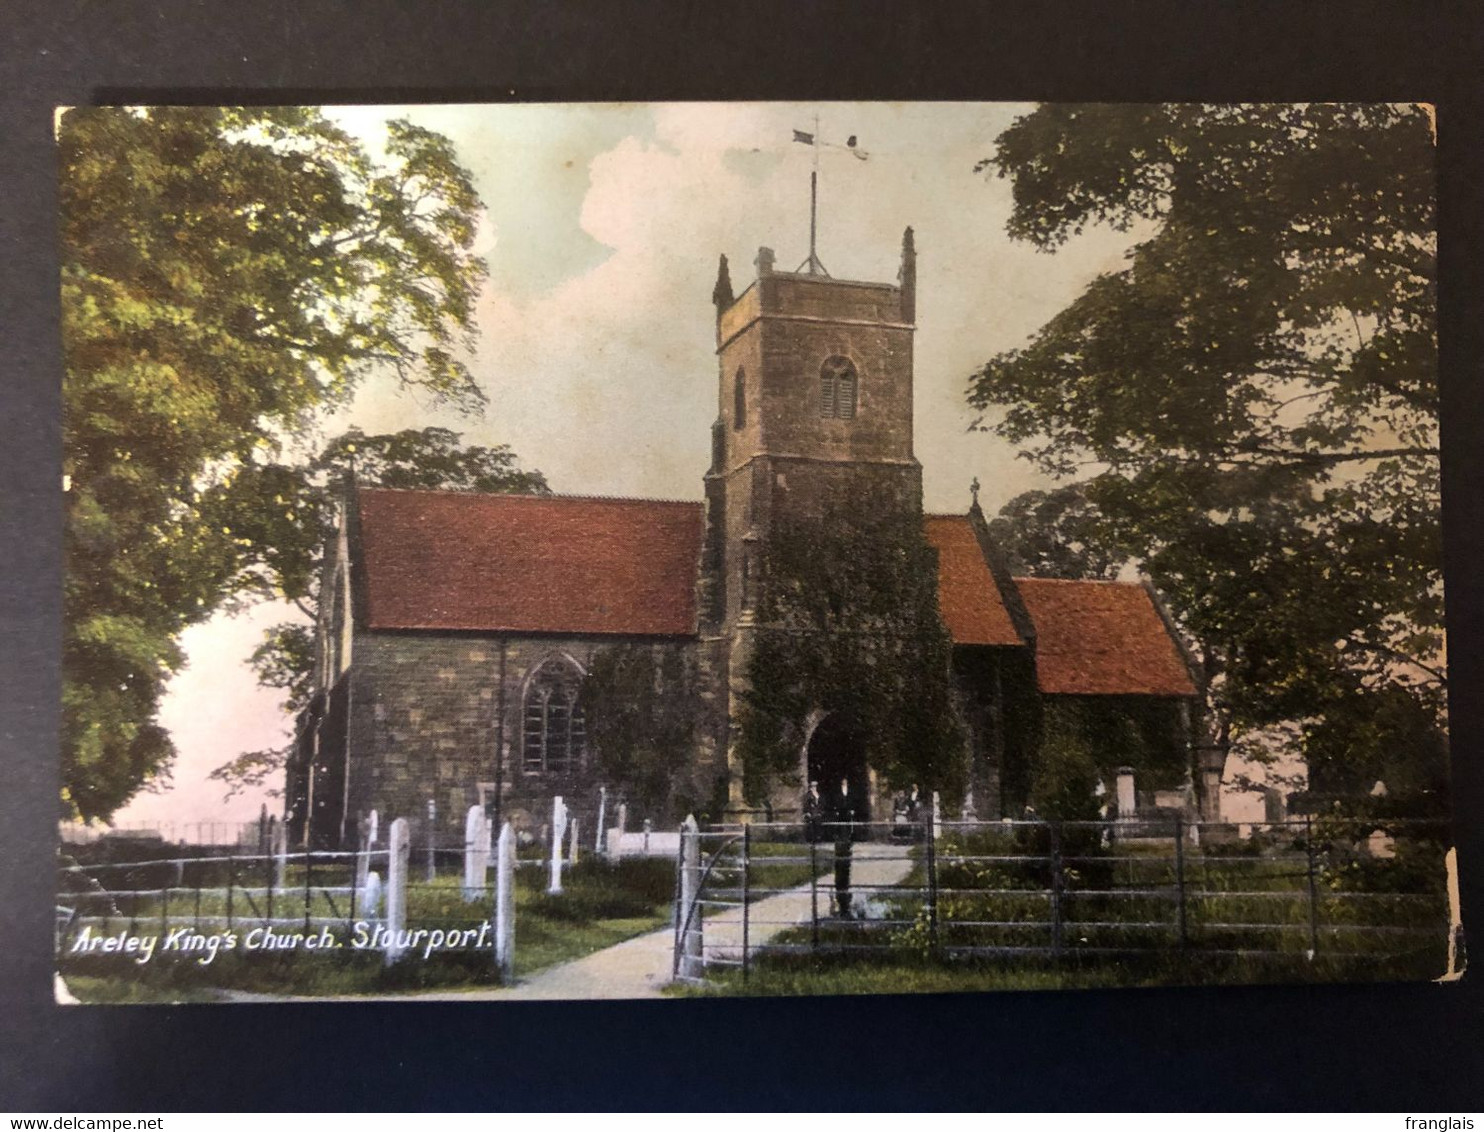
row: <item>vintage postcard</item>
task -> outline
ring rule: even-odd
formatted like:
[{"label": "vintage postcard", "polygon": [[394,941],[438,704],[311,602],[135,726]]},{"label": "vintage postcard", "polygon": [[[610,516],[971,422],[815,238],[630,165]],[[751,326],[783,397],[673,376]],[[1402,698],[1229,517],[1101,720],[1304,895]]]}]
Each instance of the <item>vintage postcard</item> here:
[{"label": "vintage postcard", "polygon": [[1450,812],[1439,490],[1434,119],[1425,105],[730,104],[87,108],[59,110],[67,567],[55,989],[61,1002],[254,1001],[303,998],[578,999],[1459,978],[1464,965]]}]

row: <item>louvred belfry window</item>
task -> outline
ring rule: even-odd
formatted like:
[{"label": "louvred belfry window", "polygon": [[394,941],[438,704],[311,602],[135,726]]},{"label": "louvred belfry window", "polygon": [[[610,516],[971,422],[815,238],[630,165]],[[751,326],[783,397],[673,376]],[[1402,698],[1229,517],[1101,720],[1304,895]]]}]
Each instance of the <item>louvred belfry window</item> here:
[{"label": "louvred belfry window", "polygon": [[840,356],[832,356],[825,361],[820,371],[820,416],[829,418],[850,419],[856,416],[858,376],[854,364],[847,358]]},{"label": "louvred belfry window", "polygon": [[523,738],[523,768],[529,773],[564,772],[580,767],[585,755],[585,718],[579,695],[582,672],[564,658],[554,658],[544,662],[529,682],[525,696]]},{"label": "louvred belfry window", "polygon": [[736,372],[734,384],[734,413],[733,428],[739,430],[746,427],[747,419],[747,408],[745,370],[740,368]]}]

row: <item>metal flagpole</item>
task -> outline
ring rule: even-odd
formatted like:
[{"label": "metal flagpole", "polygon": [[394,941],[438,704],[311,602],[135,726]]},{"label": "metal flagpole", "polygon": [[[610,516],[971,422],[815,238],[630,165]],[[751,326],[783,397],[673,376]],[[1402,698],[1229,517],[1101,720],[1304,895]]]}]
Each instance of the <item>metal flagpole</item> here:
[{"label": "metal flagpole", "polygon": [[795,129],[793,133],[795,142],[809,144],[813,152],[813,165],[810,184],[810,222],[809,255],[797,270],[819,275],[830,275],[817,255],[817,222],[818,178],[821,149],[826,146],[847,151],[860,160],[866,160],[869,154],[857,147],[856,137],[852,134],[843,145],[823,142],[820,132],[820,119],[817,112],[814,116],[814,130],[812,134]]},{"label": "metal flagpole", "polygon": [[817,274],[821,266],[816,253],[817,213],[817,186],[820,148],[819,115],[814,115],[814,130],[811,148],[813,153],[813,168],[811,174],[811,197],[810,238],[808,268],[811,274]]}]

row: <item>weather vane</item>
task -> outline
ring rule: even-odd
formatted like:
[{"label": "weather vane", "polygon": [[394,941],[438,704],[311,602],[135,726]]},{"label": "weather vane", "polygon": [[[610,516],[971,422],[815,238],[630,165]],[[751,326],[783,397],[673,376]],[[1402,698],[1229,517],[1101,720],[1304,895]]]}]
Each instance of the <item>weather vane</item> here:
[{"label": "weather vane", "polygon": [[817,254],[817,196],[819,157],[822,148],[847,151],[860,160],[867,160],[869,155],[857,146],[857,137],[851,134],[844,144],[823,142],[819,129],[819,117],[816,113],[814,120],[814,128],[812,132],[793,129],[793,141],[811,146],[813,153],[813,169],[811,173],[811,190],[809,254],[798,270],[813,274],[829,275]]}]

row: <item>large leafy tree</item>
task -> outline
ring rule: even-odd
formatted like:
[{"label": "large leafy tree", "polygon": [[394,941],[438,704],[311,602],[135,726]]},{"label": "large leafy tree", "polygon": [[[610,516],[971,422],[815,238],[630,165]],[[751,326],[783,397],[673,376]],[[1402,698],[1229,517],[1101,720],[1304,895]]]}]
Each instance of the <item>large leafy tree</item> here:
[{"label": "large leafy tree", "polygon": [[[1394,106],[1059,106],[1042,107],[1011,125],[984,163],[1014,186],[1010,234],[1053,252],[1091,224],[1107,224],[1133,235],[1125,267],[1099,276],[1024,347],[993,358],[970,380],[969,397],[984,423],[1055,477],[1078,480],[1040,518],[1119,560],[1139,564],[1165,593],[1197,647],[1217,740],[1227,745],[1279,727],[1307,759],[1316,789],[1363,790],[1381,776],[1437,798],[1444,687],[1438,475],[1434,159],[1429,119],[1421,108]],[[1413,764],[1418,750],[1429,751],[1426,773]],[[1408,765],[1385,768],[1387,749]]]},{"label": "large leafy tree", "polygon": [[174,750],[155,716],[165,681],[183,663],[178,634],[239,595],[262,591],[282,572],[283,546],[263,540],[263,530],[295,520],[298,501],[281,457],[318,412],[344,404],[361,381],[376,371],[465,409],[478,409],[483,395],[462,363],[485,266],[471,251],[481,205],[448,140],[402,121],[390,126],[380,158],[313,109],[89,108],[67,111],[59,125],[67,554],[62,778],[64,808],[86,819],[106,817],[145,784],[167,772]]},{"label": "large leafy tree", "polygon": [[[328,442],[314,458],[298,466],[266,465],[253,472],[275,497],[291,501],[287,508],[273,508],[265,494],[257,512],[256,540],[270,551],[264,562],[266,588],[297,606],[304,617],[270,626],[250,662],[261,683],[284,693],[283,710],[296,717],[312,698],[315,649],[314,621],[319,605],[324,549],[331,540],[348,485],[409,489],[540,494],[550,490],[541,472],[522,470],[509,446],[463,445],[460,434],[444,428],[429,427],[369,436],[355,427]],[[226,784],[230,793],[264,785],[281,773],[289,748],[282,747],[246,752],[213,771],[210,776]]]}]

